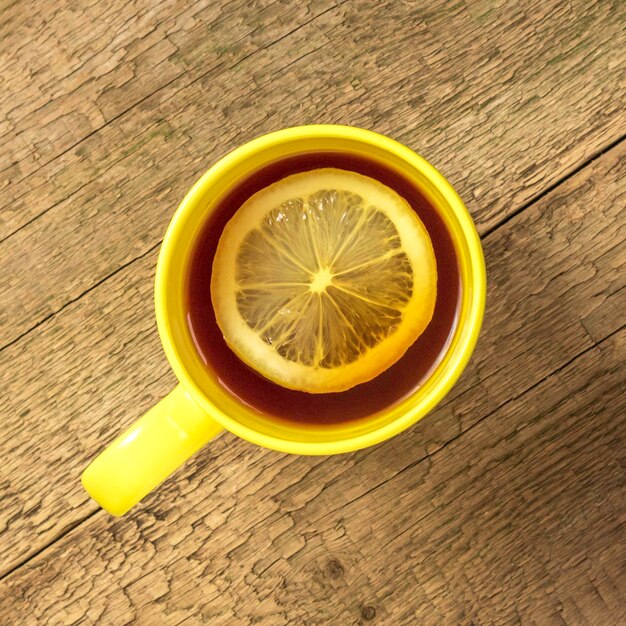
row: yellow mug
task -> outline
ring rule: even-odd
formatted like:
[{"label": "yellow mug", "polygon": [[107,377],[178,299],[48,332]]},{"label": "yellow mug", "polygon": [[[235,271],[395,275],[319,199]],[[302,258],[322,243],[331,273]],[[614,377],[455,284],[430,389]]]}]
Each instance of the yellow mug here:
[{"label": "yellow mug", "polygon": [[[438,171],[424,159],[396,141],[371,131],[339,125],[312,125],[281,130],[258,138],[229,153],[206,172],[183,199],[166,232],[157,264],[155,295],[158,330],[167,357],[179,381],[176,388],[105,449],[84,471],[81,482],[92,498],[113,515],[122,515],[164,480],[206,443],[225,429],[246,440],[264,447],[295,454],[327,455],[352,451],[379,443],[403,431],[428,413],[447,393],[461,374],[477,341],[485,306],[486,278],[482,247],[470,215],[456,192]],[[194,244],[208,216],[235,185],[276,160],[305,153],[331,151],[360,155],[384,163],[414,183],[440,214],[452,238],[458,259],[462,288],[458,322],[452,339],[442,360],[424,384],[399,403],[369,419],[334,424],[306,425],[264,418],[226,391],[206,368],[195,348],[186,322],[184,300],[185,277]]]}]

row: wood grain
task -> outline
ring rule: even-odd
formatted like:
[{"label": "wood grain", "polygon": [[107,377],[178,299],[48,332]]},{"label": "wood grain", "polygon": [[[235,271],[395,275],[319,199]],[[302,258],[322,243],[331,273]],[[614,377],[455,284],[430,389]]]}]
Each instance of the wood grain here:
[{"label": "wood grain", "polygon": [[0,129],[4,147],[0,160],[0,169],[6,173],[10,182],[20,182],[139,104],[148,96],[176,82],[176,91],[212,70],[224,69],[227,63],[237,62],[271,42],[287,35],[294,27],[316,17],[336,4],[328,0],[312,3],[230,0],[193,2],[158,1],[149,3],[113,1],[103,6],[81,2],[57,2],[43,6],[35,2],[16,2],[4,13],[2,22],[4,66],[8,69],[3,93],[0,97],[0,113],[4,121]]},{"label": "wood grain", "polygon": [[[0,587],[0,615],[19,614],[23,624],[109,623],[114,624],[363,624],[370,623],[409,624],[623,624],[626,551],[623,522],[626,419],[623,413],[626,335],[622,329],[480,420],[474,427],[419,463],[411,463],[383,481],[373,480],[375,467],[362,459],[347,473],[336,472],[338,461],[271,454],[222,437],[211,449],[220,468],[207,471],[203,464],[185,468],[159,499],[121,520],[100,513],[4,580]],[[357,497],[351,494],[354,477],[370,486]],[[174,500],[181,491],[196,506],[184,507]],[[234,463],[222,464],[229,448],[239,451]]]},{"label": "wood grain", "polygon": [[625,60],[624,3],[604,1],[563,3],[490,1],[465,3],[357,2],[222,2],[209,5],[114,3],[105,7],[59,3],[58,11],[14,3],[3,28],[9,79],[3,100],[6,166],[0,203],[0,346],[6,346],[127,264],[146,254],[158,243],[177,203],[200,173],[224,153],[256,135],[288,125],[324,121],[361,125],[394,136],[429,157],[457,186],[484,232],[623,135],[626,122],[622,67]]},{"label": "wood grain", "polygon": [[[475,358],[447,403],[409,432],[371,450],[325,459],[305,459],[262,450],[225,435],[209,446],[118,527],[100,512],[50,550],[67,550],[92,526],[120,529],[101,548],[101,563],[89,565],[99,573],[109,558],[118,563],[121,553],[135,576],[148,562],[157,572],[180,558],[191,568],[195,549],[215,542],[225,554],[254,533],[250,529],[268,519],[279,528],[292,523],[285,513],[305,505],[309,523],[330,511],[340,519],[345,502],[357,501],[410,467],[428,468],[430,457],[500,408],[618,330],[624,319],[614,313],[624,310],[624,214],[626,146],[622,143],[485,239],[490,287],[485,327]],[[0,354],[0,370],[9,393],[1,400],[1,413],[9,417],[0,424],[0,447],[11,463],[3,469],[0,549],[5,573],[61,536],[97,509],[78,485],[79,472],[100,447],[175,384],[160,350],[151,314],[151,281],[156,251],[123,270]],[[279,558],[270,538],[261,542],[249,541],[246,546],[269,560]],[[38,568],[50,567],[49,549],[34,560]],[[147,547],[143,525],[153,528],[155,548]],[[288,546],[285,550],[295,549],[299,539],[283,528]],[[105,591],[97,585],[86,594],[99,598]],[[44,603],[57,594],[51,588],[41,594]],[[7,585],[22,574],[23,567],[8,578]],[[323,552],[326,534],[315,540]],[[402,501],[392,500],[393,518]],[[78,597],[73,589],[68,598],[70,605]],[[366,584],[367,578],[358,578],[354,585]],[[117,624],[117,612],[106,617]],[[219,526],[225,536],[213,536]]]},{"label": "wood grain", "polygon": [[[625,445],[626,170],[624,66],[626,62],[626,5],[615,0],[430,2],[252,0],[37,3],[17,0],[0,10],[0,362],[0,556],[0,624],[327,624],[530,624],[626,624]],[[463,195],[484,237],[489,277],[488,309],[479,347],[464,376],[438,409],[408,432],[372,449],[338,457],[310,458],[282,455],[223,434],[125,519],[111,519],[86,497],[77,479],[90,457],[176,384],[158,342],[153,318],[152,283],[158,245],[174,208],[195,179],[220,156],[250,138],[281,127],[315,121],[357,124],[396,137],[434,162]]]}]

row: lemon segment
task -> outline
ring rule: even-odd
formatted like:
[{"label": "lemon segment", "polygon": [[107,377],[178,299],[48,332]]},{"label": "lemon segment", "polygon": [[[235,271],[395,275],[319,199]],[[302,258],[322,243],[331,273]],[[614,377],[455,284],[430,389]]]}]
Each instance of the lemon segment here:
[{"label": "lemon segment", "polygon": [[437,272],[435,256],[428,232],[412,208],[399,194],[372,178],[345,170],[322,168],[289,176],[252,195],[237,211],[225,227],[216,250],[211,281],[211,296],[216,318],[225,340],[239,358],[265,377],[282,386],[311,393],[339,392],[372,379],[397,361],[424,330],[432,318],[436,297]]}]

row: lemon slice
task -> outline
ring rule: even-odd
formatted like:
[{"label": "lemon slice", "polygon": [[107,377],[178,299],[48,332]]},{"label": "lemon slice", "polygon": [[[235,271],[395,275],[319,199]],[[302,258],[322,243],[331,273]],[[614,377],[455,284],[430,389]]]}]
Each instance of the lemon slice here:
[{"label": "lemon slice", "polygon": [[254,194],[239,209],[225,227],[216,250],[211,281],[211,297],[217,321],[228,345],[242,361],[280,386],[312,393],[340,392],[373,378],[397,361],[428,325],[434,311],[437,277],[436,262],[428,232],[408,203],[396,192],[370,177],[339,169],[325,168],[291,175]]}]

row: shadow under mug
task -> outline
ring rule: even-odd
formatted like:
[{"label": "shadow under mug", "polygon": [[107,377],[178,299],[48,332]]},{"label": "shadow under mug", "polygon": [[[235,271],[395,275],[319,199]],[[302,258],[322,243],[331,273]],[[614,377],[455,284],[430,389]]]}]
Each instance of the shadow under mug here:
[{"label": "shadow under mug", "polygon": [[[344,453],[380,443],[408,428],[429,412],[447,393],[461,374],[476,344],[484,312],[486,287],[485,265],[480,241],[469,213],[452,187],[438,171],[424,159],[398,142],[369,130],[337,125],[311,125],[286,129],[257,138],[225,156],[204,174],[183,199],[168,228],[159,255],[156,274],[155,297],[158,331],[167,357],[179,382],[177,387],[106,448],[84,471],[81,482],[92,498],[113,515],[122,515],[164,480],[200,448],[224,429],[255,444],[288,453],[318,455]],[[186,275],[194,245],[209,215],[236,184],[265,166],[278,160],[305,153],[339,151],[383,162],[413,183],[436,209],[449,231],[457,255],[462,291],[456,328],[445,354],[425,383],[397,404],[368,418],[343,423],[304,425],[263,417],[228,393],[206,367],[196,349],[187,324],[184,295]]]}]

